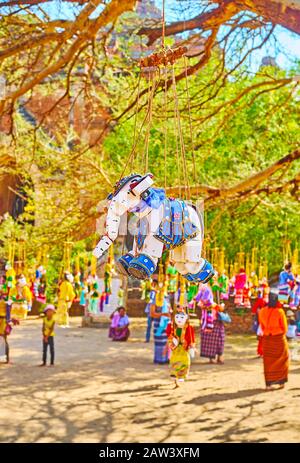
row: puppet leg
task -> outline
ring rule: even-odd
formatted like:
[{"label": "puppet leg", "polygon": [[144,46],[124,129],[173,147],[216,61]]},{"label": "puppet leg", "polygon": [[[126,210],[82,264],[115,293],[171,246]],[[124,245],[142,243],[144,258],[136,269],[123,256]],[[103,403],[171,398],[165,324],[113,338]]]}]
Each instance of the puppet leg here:
[{"label": "puppet leg", "polygon": [[183,245],[179,247],[174,249],[171,253],[171,259],[174,263],[175,268],[181,273],[183,277],[192,282],[198,282],[207,283],[213,276],[215,272],[211,264],[205,259],[201,257],[201,251],[202,241],[199,236],[187,242]]},{"label": "puppet leg", "polygon": [[124,275],[129,275],[128,268],[133,258],[134,260],[134,255],[133,251],[131,251],[126,254],[120,257],[117,262],[116,266],[119,272],[120,273]]},{"label": "puppet leg", "polygon": [[128,269],[129,274],[134,277],[138,279],[147,279],[151,277],[155,270],[157,265],[158,259],[161,257],[163,249],[163,243],[157,240],[152,234],[146,237],[142,247],[139,251],[137,257],[133,258],[130,262]]},{"label": "puppet leg", "polygon": [[130,275],[128,269],[129,266],[132,260],[135,257],[137,248],[135,239],[134,241],[132,250],[127,253],[119,258],[116,265],[117,268],[120,273],[126,276]]}]

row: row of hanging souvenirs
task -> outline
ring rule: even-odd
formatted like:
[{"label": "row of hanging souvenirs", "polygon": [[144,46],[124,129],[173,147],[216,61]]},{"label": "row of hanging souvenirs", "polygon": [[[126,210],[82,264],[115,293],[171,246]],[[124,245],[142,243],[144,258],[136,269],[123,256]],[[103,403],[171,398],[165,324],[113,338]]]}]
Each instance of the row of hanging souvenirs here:
[{"label": "row of hanging souvenirs", "polygon": [[[91,314],[96,314],[103,312],[105,304],[109,304],[109,301],[112,290],[111,285],[114,272],[113,251],[109,255],[107,262],[104,267],[104,285],[96,274],[96,259],[92,258],[90,267],[81,272],[79,266],[79,260],[76,259],[73,274],[70,270],[71,265],[66,265],[64,271],[61,275],[58,282],[56,300],[60,303],[69,303],[76,302],[85,307],[85,312]],[[6,302],[11,317],[18,319],[25,319],[32,309],[32,305],[34,300],[43,304],[46,303],[47,275],[46,270],[42,264],[35,270],[23,269],[23,273],[16,273],[23,268],[18,265],[14,268],[10,262],[7,262],[5,266],[5,274],[0,276],[0,298]],[[123,291],[121,287],[118,294],[120,305],[123,303]],[[67,291],[65,291],[66,281],[68,285]]]},{"label": "row of hanging souvenirs", "polygon": [[224,273],[228,276],[230,280],[241,271],[239,270],[243,268],[248,276],[255,273],[260,281],[263,277],[268,278],[268,266],[267,262],[260,259],[260,262],[258,262],[258,255],[259,251],[257,247],[252,248],[251,253],[248,253],[241,251],[236,254],[234,260],[230,263],[226,255],[224,247],[207,248],[205,241],[204,244],[204,250],[206,258],[211,261],[213,266],[218,273]]},{"label": "row of hanging souvenirs", "polygon": [[[259,279],[255,272],[251,272],[249,276],[242,267],[237,274],[229,278],[225,271],[215,275],[211,281],[207,284],[212,290],[215,302],[219,304],[229,299],[229,297],[233,297],[234,303],[237,307],[251,308],[251,299],[261,298],[267,303],[269,299],[270,288],[266,276]],[[157,279],[158,287],[156,301],[156,305],[163,305],[164,297],[168,295],[173,309],[176,304],[188,308],[190,313],[194,313],[196,306],[195,298],[199,291],[199,287],[206,286],[198,283],[186,282],[172,265],[168,263],[164,264],[160,263]],[[146,303],[152,288],[152,283],[149,279],[141,282],[142,298]]]},{"label": "row of hanging souvenirs", "polygon": [[5,275],[0,276],[0,299],[5,300],[7,305],[7,309],[10,313],[11,317],[17,319],[23,319],[27,317],[27,313],[31,311],[33,300],[35,298],[41,302],[45,302],[46,300],[45,292],[46,288],[45,278],[46,272],[43,266],[39,266],[32,278],[28,278],[22,273],[17,274],[15,269],[10,262],[7,262],[5,266]]},{"label": "row of hanging souvenirs", "polygon": [[[243,252],[238,253],[234,264],[226,265],[224,249],[214,248],[206,251],[218,272],[209,283],[213,292],[215,300],[218,304],[232,296],[237,307],[251,308],[250,300],[261,296],[268,303],[269,291],[267,276],[267,263],[262,263],[257,267],[257,248],[252,248],[251,257]],[[71,268],[71,251],[72,243],[66,242],[64,247],[63,266],[66,275],[74,290],[74,301],[85,307],[85,314],[98,314],[103,312],[105,306],[110,301],[112,276],[115,272],[114,267],[114,252],[113,247],[110,248],[107,261],[104,267],[104,286],[96,274],[97,259],[92,256],[89,268],[87,264],[87,253],[84,257],[84,270],[80,270],[79,256],[75,257],[72,275]],[[7,262],[5,276],[0,277],[0,297],[5,300],[9,299],[12,305],[11,309],[16,318],[25,318],[32,305],[34,299],[42,303],[46,303],[46,268],[41,264],[34,270],[24,272],[24,274],[15,274],[23,268],[18,266],[13,267],[10,262]],[[164,294],[168,294],[173,301],[176,293],[179,305],[188,307],[193,311],[195,303],[194,298],[198,291],[199,284],[187,282],[166,260],[165,264],[159,263],[158,283],[160,287],[158,301],[163,301]],[[295,248],[293,252],[289,251],[294,271],[298,266],[298,252]],[[124,290],[120,288],[118,294],[118,304],[123,306]],[[151,285],[151,281],[143,281],[141,285],[144,293]],[[59,301],[60,286],[64,279],[62,274],[58,285],[57,298]],[[246,268],[239,268],[238,265],[246,263]],[[42,255],[37,261],[46,262]],[[258,274],[252,269],[258,267]],[[292,294],[289,301],[293,299]]]},{"label": "row of hanging souvenirs", "polygon": [[[97,315],[104,312],[104,307],[110,303],[110,299],[112,292],[112,279],[116,274],[114,262],[114,249],[112,245],[109,251],[107,261],[104,265],[104,269],[103,280],[97,276],[97,260],[93,255],[91,258],[91,262],[89,270],[86,277],[85,275],[81,276],[80,272],[78,272],[79,268],[78,257],[75,263],[75,271],[78,270],[75,279],[74,277],[75,302],[79,302],[80,305],[85,308],[85,315]],[[118,293],[118,305],[123,305],[124,292],[122,288],[119,288]]]},{"label": "row of hanging souvenirs", "polygon": [[[263,277],[268,278],[268,263],[260,258],[259,259],[260,251],[256,246],[252,248],[251,252],[247,252],[241,251],[236,254],[233,262],[229,262],[224,247],[219,247],[209,248],[204,239],[204,249],[205,257],[211,262],[213,266],[219,273],[224,271],[229,277],[231,279],[243,268],[249,277],[254,271],[260,281]],[[300,274],[299,255],[297,245],[291,246],[291,241],[287,240],[284,240],[283,249],[282,251],[283,263],[291,262],[293,270],[296,275]]]}]

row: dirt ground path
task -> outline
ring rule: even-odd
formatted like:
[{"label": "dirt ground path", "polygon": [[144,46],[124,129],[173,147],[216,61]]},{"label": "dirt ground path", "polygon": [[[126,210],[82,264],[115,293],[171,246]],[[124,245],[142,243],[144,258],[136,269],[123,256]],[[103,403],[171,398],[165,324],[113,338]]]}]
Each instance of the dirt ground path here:
[{"label": "dirt ground path", "polygon": [[168,374],[168,367],[152,365],[153,345],[144,343],[145,322],[141,319],[133,320],[131,341],[123,344],[113,343],[107,339],[107,329],[80,328],[80,319],[71,319],[72,326],[69,330],[57,329],[56,342],[57,362],[54,368],[38,368],[41,358],[41,320],[29,320],[13,330],[10,341],[13,365],[0,365],[1,406],[0,411],[0,442],[100,442],[105,443],[122,442],[212,442],[300,442],[300,361],[293,361],[287,390],[265,393],[264,387],[262,361],[255,358],[257,340],[250,336],[228,336],[226,340],[225,366],[205,365],[199,355],[193,362],[189,380],[179,389],[174,390]]}]

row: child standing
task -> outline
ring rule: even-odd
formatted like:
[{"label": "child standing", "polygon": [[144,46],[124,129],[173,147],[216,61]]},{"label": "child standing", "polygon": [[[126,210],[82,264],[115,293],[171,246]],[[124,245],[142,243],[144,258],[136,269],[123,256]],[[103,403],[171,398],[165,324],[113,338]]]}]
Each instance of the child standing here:
[{"label": "child standing", "polygon": [[42,332],[43,336],[43,353],[42,364],[39,366],[46,366],[47,358],[47,350],[49,345],[50,351],[50,365],[53,366],[54,364],[54,359],[55,355],[54,350],[54,333],[55,319],[54,315],[56,311],[54,306],[52,304],[48,304],[44,310],[45,316],[43,322]]}]

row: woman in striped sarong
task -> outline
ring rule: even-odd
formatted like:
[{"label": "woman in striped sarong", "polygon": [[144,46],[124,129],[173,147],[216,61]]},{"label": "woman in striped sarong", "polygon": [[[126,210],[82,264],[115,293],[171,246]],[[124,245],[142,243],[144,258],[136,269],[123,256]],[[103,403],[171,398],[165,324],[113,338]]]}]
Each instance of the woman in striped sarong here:
[{"label": "woman in striped sarong", "polygon": [[167,336],[166,331],[165,331],[158,335],[157,332],[159,328],[160,320],[159,318],[154,318],[154,363],[159,364],[165,364],[169,362],[169,355],[167,341],[168,340]]},{"label": "woman in striped sarong", "polygon": [[200,336],[201,334],[200,353],[201,357],[209,358],[209,363],[215,363],[216,357],[219,365],[224,363],[223,355],[224,351],[225,337],[225,330],[224,325],[222,321],[218,319],[218,312],[222,310],[222,306],[218,306],[217,304],[207,301],[207,305],[204,304],[202,308],[201,327]]},{"label": "woman in striped sarong", "polygon": [[[159,307],[152,303],[150,310],[151,310],[151,316],[154,321],[154,364],[164,364],[169,363],[169,359],[168,338],[166,330],[169,314],[163,309],[163,307]],[[164,309],[166,305],[167,301],[165,299],[164,304]]]},{"label": "woman in striped sarong", "polygon": [[288,379],[289,363],[289,354],[286,334],[288,326],[285,314],[276,294],[272,293],[271,292],[269,306],[261,309],[259,313],[259,321],[263,334],[262,341],[262,345],[266,390],[275,390],[274,386],[277,385],[280,389],[283,388]]}]

